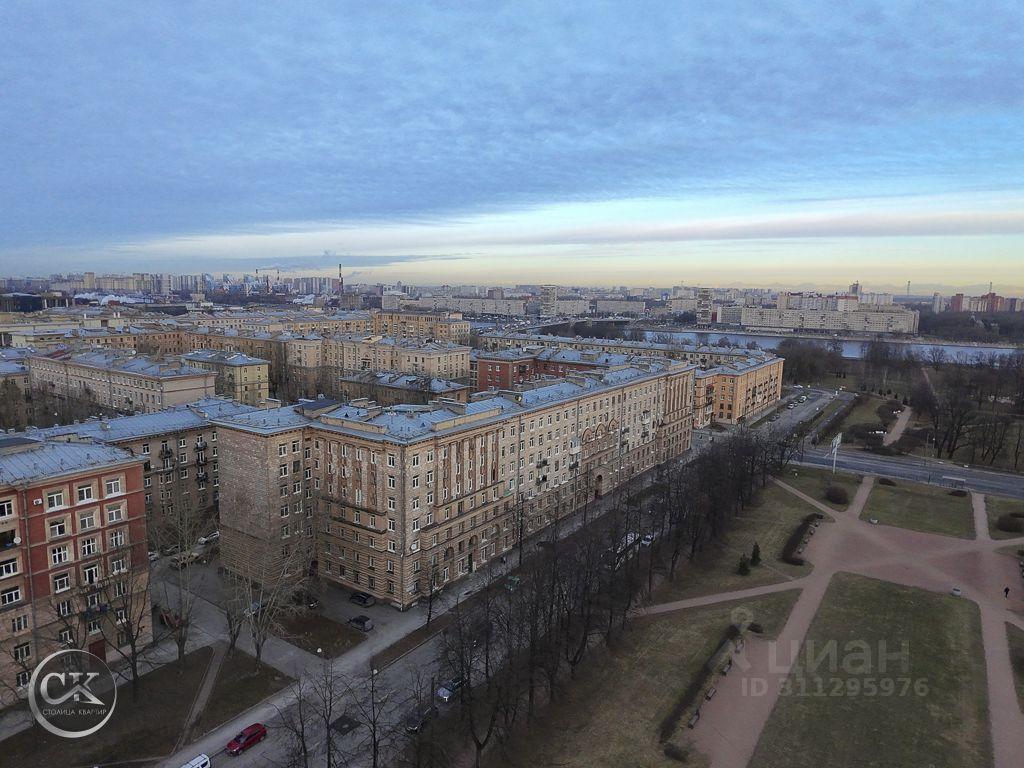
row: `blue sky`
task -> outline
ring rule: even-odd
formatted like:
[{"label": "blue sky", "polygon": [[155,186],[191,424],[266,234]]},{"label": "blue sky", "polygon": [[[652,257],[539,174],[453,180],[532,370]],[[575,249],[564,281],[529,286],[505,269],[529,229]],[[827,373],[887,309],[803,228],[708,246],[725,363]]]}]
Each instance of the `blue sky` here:
[{"label": "blue sky", "polygon": [[718,1],[614,4],[496,3],[6,3],[0,6],[0,166],[0,273],[72,269],[239,270],[262,266],[313,269],[339,262],[366,279],[465,282],[739,283],[843,285],[856,278],[869,285],[974,285],[992,279],[1008,293],[1024,288],[1024,8],[1019,2],[739,3]]}]

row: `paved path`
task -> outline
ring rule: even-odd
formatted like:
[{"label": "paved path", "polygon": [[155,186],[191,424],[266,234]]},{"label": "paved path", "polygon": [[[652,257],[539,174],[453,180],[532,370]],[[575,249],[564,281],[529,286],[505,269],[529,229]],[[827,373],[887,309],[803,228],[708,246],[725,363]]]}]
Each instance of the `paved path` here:
[{"label": "paved path", "polygon": [[[695,746],[709,757],[712,768],[746,768],[778,697],[780,690],[835,572],[846,571],[945,594],[955,584],[980,607],[995,768],[1020,768],[1020,755],[1024,753],[1024,718],[1016,696],[1005,627],[1008,622],[1024,629],[1024,593],[1015,559],[996,552],[1005,546],[1024,545],[1024,539],[992,541],[988,534],[984,495],[971,495],[978,539],[966,540],[866,523],[859,518],[874,484],[874,477],[866,476],[845,511],[837,512],[778,479],[777,485],[836,519],[835,523],[822,525],[809,544],[806,555],[811,562],[819,563],[809,575],[792,581],[650,606],[644,613],[651,615],[734,600],[751,599],[796,588],[803,590],[778,638],[770,643],[753,637],[735,659],[740,673],[719,679],[715,698],[701,706],[702,717],[692,734]],[[1009,599],[1002,597],[1003,584],[1016,588]]]},{"label": "paved path", "polygon": [[902,436],[910,420],[913,410],[905,405],[891,428],[883,438],[883,445],[888,446],[898,441]]},{"label": "paved path", "polygon": [[207,670],[175,746],[175,751],[181,749],[191,736],[193,730],[208,701],[223,664],[227,656],[228,644],[222,640],[213,644],[213,654],[208,665]]}]

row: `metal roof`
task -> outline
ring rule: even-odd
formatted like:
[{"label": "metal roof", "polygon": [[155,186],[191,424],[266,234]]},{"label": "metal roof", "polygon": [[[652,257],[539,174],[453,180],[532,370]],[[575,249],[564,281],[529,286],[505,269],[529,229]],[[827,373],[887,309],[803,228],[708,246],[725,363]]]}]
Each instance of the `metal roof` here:
[{"label": "metal roof", "polygon": [[83,443],[56,441],[35,441],[17,438],[21,441],[14,452],[5,453],[0,443],[0,485],[9,485],[34,481],[129,462],[134,458],[129,452],[112,446],[87,442]]}]

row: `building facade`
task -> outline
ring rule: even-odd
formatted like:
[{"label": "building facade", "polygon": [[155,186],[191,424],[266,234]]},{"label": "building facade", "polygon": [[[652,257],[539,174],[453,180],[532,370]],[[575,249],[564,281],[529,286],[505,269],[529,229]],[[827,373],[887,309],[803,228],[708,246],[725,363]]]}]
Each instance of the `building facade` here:
[{"label": "building facade", "polygon": [[241,403],[256,405],[269,397],[270,371],[270,361],[259,358],[255,358],[241,353],[210,350],[198,350],[181,356],[182,361],[191,366],[205,370],[213,371],[216,375],[216,394],[228,397]]},{"label": "building facade", "polygon": [[176,363],[169,363],[137,355],[102,350],[78,353],[67,352],[52,356],[35,355],[27,358],[30,386],[61,397],[93,399],[98,405],[123,412],[151,412],[215,395],[216,375],[211,372]]},{"label": "building facade", "polygon": [[150,599],[148,593],[147,527],[142,495],[142,459],[108,445],[54,442],[9,435],[0,439],[0,650],[0,700],[8,702],[25,689],[32,669],[50,653],[65,647],[81,648],[112,662],[120,657],[116,648],[127,649],[133,638],[145,647],[152,636]]},{"label": "building facade", "polygon": [[423,406],[384,407],[366,403],[308,403],[216,420],[223,455],[233,457],[222,465],[221,539],[223,563],[229,570],[258,579],[272,563],[286,561],[296,547],[315,546],[315,568],[321,577],[350,589],[366,591],[401,609],[411,606],[432,589],[457,579],[514,547],[520,536],[531,534],[640,473],[690,449],[696,367],[674,360],[644,366],[573,374],[566,379],[524,391],[479,393],[466,404],[442,399]]}]

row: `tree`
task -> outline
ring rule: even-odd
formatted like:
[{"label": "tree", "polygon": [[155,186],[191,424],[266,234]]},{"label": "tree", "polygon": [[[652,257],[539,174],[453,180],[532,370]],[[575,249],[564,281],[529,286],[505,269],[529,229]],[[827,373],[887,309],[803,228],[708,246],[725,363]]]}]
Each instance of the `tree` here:
[{"label": "tree", "polygon": [[739,575],[745,576],[749,575],[751,571],[750,566],[750,562],[748,557],[744,552],[740,558],[737,571]]},{"label": "tree", "polygon": [[752,566],[756,566],[760,565],[761,561],[761,553],[758,541],[753,544],[752,552],[750,558],[750,563]]}]

